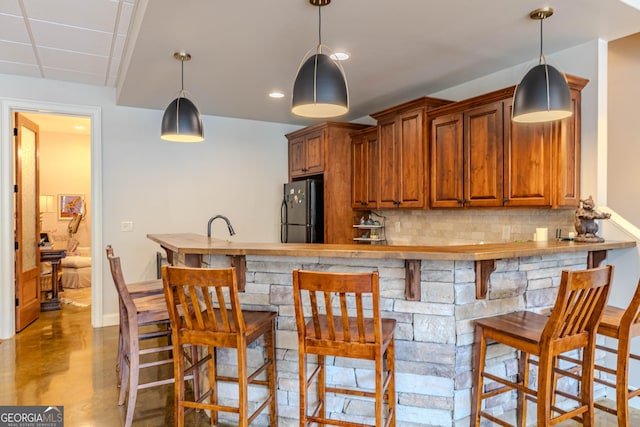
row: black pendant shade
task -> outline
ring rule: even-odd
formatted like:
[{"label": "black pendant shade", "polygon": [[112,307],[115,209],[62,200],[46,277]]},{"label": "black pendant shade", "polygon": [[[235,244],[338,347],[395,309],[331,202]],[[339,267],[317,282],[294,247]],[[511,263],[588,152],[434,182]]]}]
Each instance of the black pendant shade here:
[{"label": "black pendant shade", "polygon": [[558,120],[571,116],[572,112],[570,91],[565,76],[554,67],[547,64],[539,64],[530,70],[524,77],[516,89],[513,102],[513,121],[523,123],[531,123]]},{"label": "black pendant shade", "polygon": [[313,118],[325,118],[341,116],[347,113],[349,108],[348,90],[345,76],[341,66],[327,55],[322,53],[323,47],[321,33],[321,8],[330,4],[331,0],[309,0],[310,4],[318,7],[318,45],[304,56],[310,55],[302,64],[298,70],[293,89],[291,113],[301,116]]},{"label": "black pendant shade", "polygon": [[317,52],[306,60],[298,72],[293,89],[292,110],[294,114],[306,117],[319,118],[335,117],[348,113],[348,98],[347,85],[343,73],[337,64],[327,55]]},{"label": "black pendant shade", "polygon": [[180,96],[172,101],[165,110],[162,120],[161,129],[161,138],[167,140],[177,142],[201,142],[204,138],[203,126],[201,116],[195,104],[184,96]]},{"label": "black pendant shade", "polygon": [[175,52],[174,58],[181,61],[181,89],[178,97],[171,102],[165,110],[161,124],[161,138],[169,141],[190,143],[195,142],[200,142],[204,140],[204,133],[201,115],[198,109],[194,103],[185,97],[186,92],[184,89],[184,61],[190,61],[191,55],[185,52]]},{"label": "black pendant shade", "polygon": [[553,8],[542,8],[529,13],[531,19],[540,20],[540,63],[528,72],[516,88],[513,99],[512,120],[519,123],[535,123],[559,120],[572,115],[572,108],[570,90],[565,76],[555,68],[547,64],[543,56],[542,47],[543,38],[542,33],[542,21],[553,14]]}]

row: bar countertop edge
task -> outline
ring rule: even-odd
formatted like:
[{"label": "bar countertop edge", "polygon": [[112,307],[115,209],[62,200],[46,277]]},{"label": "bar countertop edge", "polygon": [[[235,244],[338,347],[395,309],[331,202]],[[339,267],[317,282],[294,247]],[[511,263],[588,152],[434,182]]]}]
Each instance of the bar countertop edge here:
[{"label": "bar countertop edge", "polygon": [[384,259],[447,260],[461,260],[476,261],[534,256],[549,254],[631,248],[637,245],[635,241],[607,241],[600,243],[549,240],[544,242],[513,242],[443,246],[405,246],[383,245],[339,244],[258,243],[246,242],[235,242],[192,233],[175,233],[171,234],[147,234],[147,238],[178,254],[221,255],[291,256]]}]

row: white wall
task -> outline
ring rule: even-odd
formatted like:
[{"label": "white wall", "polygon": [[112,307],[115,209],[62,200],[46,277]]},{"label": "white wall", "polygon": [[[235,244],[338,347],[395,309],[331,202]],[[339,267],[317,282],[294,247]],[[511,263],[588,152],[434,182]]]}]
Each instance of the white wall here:
[{"label": "white wall", "polygon": [[[297,126],[208,116],[204,116],[205,142],[191,145],[165,142],[158,138],[162,111],[116,106],[114,89],[31,78],[3,75],[0,81],[0,91],[6,104],[13,100],[68,104],[101,108],[102,138],[103,217],[102,232],[104,243],[113,245],[117,255],[122,256],[125,279],[133,281],[155,277],[155,252],[160,248],[145,237],[149,233],[191,232],[204,234],[208,218],[219,213],[229,217],[237,233],[235,241],[277,241],[279,237],[279,216],[282,185],[287,179],[287,143],[284,134],[296,130]],[[102,262],[103,319],[107,324],[117,319],[117,301],[105,256],[94,262]],[[0,319],[0,338],[14,334],[7,328],[13,307],[5,303],[0,309],[6,313]],[[7,248],[12,240],[12,224],[0,228],[3,254],[12,254]],[[1,295],[6,296],[13,285],[5,269],[0,279]],[[4,116],[1,128],[3,144],[9,145],[11,124]],[[215,221],[213,228],[214,237],[228,238],[224,223]],[[126,234],[120,231],[120,221],[134,221],[134,231]],[[11,164],[5,153],[11,152],[5,145],[0,152],[2,168]],[[1,188],[4,210],[11,196],[6,194],[7,188]],[[4,170],[3,179],[8,181]]]}]

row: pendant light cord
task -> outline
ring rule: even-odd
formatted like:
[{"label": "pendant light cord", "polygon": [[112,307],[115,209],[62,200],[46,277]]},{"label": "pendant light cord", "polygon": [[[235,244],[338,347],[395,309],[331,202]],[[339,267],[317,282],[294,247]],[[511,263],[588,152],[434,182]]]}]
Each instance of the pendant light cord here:
[{"label": "pendant light cord", "polygon": [[180,93],[182,97],[184,94],[184,58],[181,58],[181,91]]},{"label": "pendant light cord", "polygon": [[318,6],[318,19],[319,23],[318,28],[318,41],[319,39],[318,46],[319,49],[322,44],[321,31],[321,11],[322,7],[320,6]]},{"label": "pendant light cord", "polygon": [[540,19],[540,57],[539,61],[541,65],[542,64],[546,62],[544,58],[543,51],[543,22],[545,18],[541,18],[543,19]]}]

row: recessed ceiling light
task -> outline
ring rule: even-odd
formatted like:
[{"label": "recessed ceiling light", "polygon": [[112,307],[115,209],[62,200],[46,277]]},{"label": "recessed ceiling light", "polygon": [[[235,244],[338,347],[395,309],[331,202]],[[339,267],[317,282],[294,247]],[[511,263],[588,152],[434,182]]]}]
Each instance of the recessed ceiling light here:
[{"label": "recessed ceiling light", "polygon": [[283,98],[285,96],[284,93],[283,93],[279,91],[272,91],[274,92],[269,93],[269,97],[274,98]]},{"label": "recessed ceiling light", "polygon": [[350,57],[348,53],[342,52],[336,52],[330,55],[330,56],[333,60],[342,61],[347,59]]},{"label": "recessed ceiling light", "polygon": [[75,129],[80,131],[85,130],[85,127],[81,125],[78,125],[74,126],[74,130]]}]

